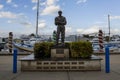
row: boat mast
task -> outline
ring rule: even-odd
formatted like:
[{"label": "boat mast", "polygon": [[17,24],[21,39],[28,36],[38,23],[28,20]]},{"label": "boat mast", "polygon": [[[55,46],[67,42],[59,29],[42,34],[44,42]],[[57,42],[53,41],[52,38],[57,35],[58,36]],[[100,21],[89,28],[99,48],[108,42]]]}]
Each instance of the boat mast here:
[{"label": "boat mast", "polygon": [[109,34],[108,32],[109,36],[109,42],[110,40],[110,15],[108,13],[108,22]]},{"label": "boat mast", "polygon": [[39,0],[37,0],[37,10],[36,23],[36,37],[38,37],[38,23],[39,19],[38,21],[39,17]]}]

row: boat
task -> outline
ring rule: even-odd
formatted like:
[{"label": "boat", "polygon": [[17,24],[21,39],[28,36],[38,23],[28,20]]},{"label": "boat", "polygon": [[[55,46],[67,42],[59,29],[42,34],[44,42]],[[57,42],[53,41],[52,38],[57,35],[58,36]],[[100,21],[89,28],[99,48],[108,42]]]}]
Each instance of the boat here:
[{"label": "boat", "polygon": [[23,51],[32,52],[33,54],[34,51],[33,46],[25,44],[15,43],[13,43],[14,47],[18,49]]},{"label": "boat", "polygon": [[[113,39],[109,42],[107,42],[103,40],[103,49],[102,49],[104,53],[105,51],[105,47],[109,47],[109,49],[112,53],[113,52],[119,51],[120,47],[120,39],[118,37],[117,39]],[[101,50],[99,44],[99,39],[97,38],[93,38],[93,40],[89,41],[92,43],[93,51],[95,52],[99,52]]]},{"label": "boat", "polygon": [[5,48],[6,44],[6,40],[7,39],[0,37],[0,51],[1,51]]},{"label": "boat", "polygon": [[34,52],[33,47],[34,49],[34,45],[35,43],[44,42],[47,40],[43,38],[38,38],[40,37],[37,38],[33,37],[28,40],[21,40],[21,43],[15,43],[17,42],[12,43],[14,44],[14,47],[18,48],[20,50],[30,52]]},{"label": "boat", "polygon": [[7,44],[5,42],[1,42],[0,45],[0,51],[5,48],[5,44]]}]

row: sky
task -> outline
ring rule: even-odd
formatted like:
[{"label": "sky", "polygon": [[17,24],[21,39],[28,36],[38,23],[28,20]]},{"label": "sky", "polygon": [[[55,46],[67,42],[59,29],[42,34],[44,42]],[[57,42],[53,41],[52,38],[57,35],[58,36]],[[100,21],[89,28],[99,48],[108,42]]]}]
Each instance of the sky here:
[{"label": "sky", "polygon": [[[103,31],[103,32],[107,33],[109,32],[108,27],[108,13],[110,16],[110,22],[111,34],[119,34],[120,32],[120,0],[39,0],[40,5],[39,6],[39,11],[38,34],[41,35],[52,35],[53,31],[56,30],[57,26],[54,25],[54,18],[59,15],[58,14],[57,12],[60,10],[62,10],[63,14],[63,16],[65,16],[67,21],[66,30],[66,35],[77,34],[87,34],[98,33],[99,29],[102,29]],[[8,36],[8,33],[11,32],[15,35],[27,34],[36,33],[36,24],[37,0],[0,0],[0,37],[4,37]]]}]

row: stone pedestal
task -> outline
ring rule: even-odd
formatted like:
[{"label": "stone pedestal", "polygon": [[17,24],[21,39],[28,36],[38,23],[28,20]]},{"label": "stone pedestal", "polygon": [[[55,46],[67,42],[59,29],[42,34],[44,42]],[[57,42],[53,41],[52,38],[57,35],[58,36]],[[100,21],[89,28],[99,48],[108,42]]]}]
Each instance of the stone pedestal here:
[{"label": "stone pedestal", "polygon": [[35,59],[33,54],[30,55],[20,59],[21,63],[21,71],[94,71],[94,70],[96,71],[101,70],[101,60],[103,60],[99,57],[93,55],[88,59],[82,59],[78,58],[78,59],[68,57],[71,55],[69,55],[70,51],[68,47],[59,45],[57,46],[50,47],[52,48],[50,50],[51,54],[51,58],[45,59]]},{"label": "stone pedestal", "polygon": [[60,44],[59,44],[57,45],[56,45],[52,47],[51,48],[51,58],[54,59],[63,58],[67,58],[68,60],[69,56],[69,50],[70,52],[69,48],[64,45]]},{"label": "stone pedestal", "polygon": [[70,60],[66,59],[56,60],[56,61],[52,59],[38,60],[35,59],[33,54],[30,55],[20,59],[21,63],[21,71],[100,71],[101,69],[101,62],[102,58],[92,55],[90,59],[76,59],[78,60],[74,59],[68,59]]}]

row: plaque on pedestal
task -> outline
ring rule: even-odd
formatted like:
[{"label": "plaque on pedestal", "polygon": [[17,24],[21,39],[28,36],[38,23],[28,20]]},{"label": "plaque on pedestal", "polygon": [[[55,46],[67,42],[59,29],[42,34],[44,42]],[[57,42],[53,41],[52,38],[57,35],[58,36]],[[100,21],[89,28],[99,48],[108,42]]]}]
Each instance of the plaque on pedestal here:
[{"label": "plaque on pedestal", "polygon": [[51,49],[51,58],[69,58],[69,48],[62,46],[53,46]]}]

